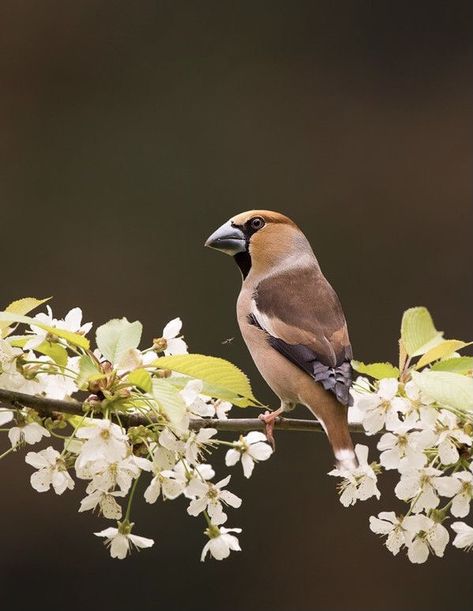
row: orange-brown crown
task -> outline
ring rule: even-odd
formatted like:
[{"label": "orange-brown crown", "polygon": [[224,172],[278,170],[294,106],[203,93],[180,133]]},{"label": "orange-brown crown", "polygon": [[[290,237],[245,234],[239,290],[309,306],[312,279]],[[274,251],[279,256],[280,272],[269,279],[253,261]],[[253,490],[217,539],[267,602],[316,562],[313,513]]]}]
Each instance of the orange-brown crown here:
[{"label": "orange-brown crown", "polygon": [[250,210],[238,214],[230,220],[237,226],[243,226],[251,219],[258,216],[264,219],[265,223],[286,224],[294,227],[298,227],[290,218],[278,212],[267,210]]}]

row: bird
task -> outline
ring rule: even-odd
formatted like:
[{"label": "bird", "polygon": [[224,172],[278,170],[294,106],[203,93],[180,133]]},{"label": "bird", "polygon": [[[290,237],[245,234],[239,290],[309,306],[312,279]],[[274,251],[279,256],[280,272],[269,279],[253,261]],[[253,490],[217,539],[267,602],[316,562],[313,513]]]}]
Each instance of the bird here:
[{"label": "bird", "polygon": [[298,404],[306,406],[319,421],[329,439],[338,468],[353,470],[358,464],[348,426],[347,412],[350,401],[350,388],[352,381],[352,351],[346,321],[339,298],[322,272],[311,245],[297,224],[282,213],[267,210],[251,210],[233,216],[208,237],[205,246],[232,256],[241,272],[242,283],[236,306],[238,326],[254,362],[265,381],[280,400],[280,407],[272,412],[267,411],[259,417],[264,421],[268,440],[274,445],[273,431],[275,422],[280,415],[293,409]]}]

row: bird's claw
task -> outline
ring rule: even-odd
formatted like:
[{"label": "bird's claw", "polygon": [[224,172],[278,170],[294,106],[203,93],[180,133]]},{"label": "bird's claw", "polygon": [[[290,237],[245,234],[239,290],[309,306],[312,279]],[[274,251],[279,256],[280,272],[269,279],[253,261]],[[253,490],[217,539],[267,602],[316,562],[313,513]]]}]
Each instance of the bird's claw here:
[{"label": "bird's claw", "polygon": [[265,425],[265,434],[267,439],[274,451],[275,449],[275,441],[273,433],[274,429],[275,422],[277,417],[274,412],[267,411],[263,414],[259,414],[259,418]]}]

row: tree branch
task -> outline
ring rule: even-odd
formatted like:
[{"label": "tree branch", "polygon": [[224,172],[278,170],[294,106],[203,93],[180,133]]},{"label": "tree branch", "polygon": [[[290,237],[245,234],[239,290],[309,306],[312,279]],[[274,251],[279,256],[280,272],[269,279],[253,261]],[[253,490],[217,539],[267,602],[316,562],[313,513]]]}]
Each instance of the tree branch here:
[{"label": "tree branch", "polygon": [[[31,395],[9,390],[0,389],[0,407],[15,408],[27,407],[33,409],[43,416],[52,416],[63,413],[77,415],[84,415],[83,404],[78,401],[66,401]],[[214,428],[221,431],[244,432],[256,430],[264,431],[266,425],[257,418],[232,418],[228,419],[202,418],[195,418],[190,421],[190,428],[196,430],[203,428]],[[325,432],[319,421],[314,420],[287,418],[278,417],[275,422],[275,429],[285,431],[298,431]],[[150,419],[138,414],[120,414],[120,420],[126,427],[149,424]],[[363,432],[362,425],[353,423],[349,425],[350,431],[356,433]]]}]

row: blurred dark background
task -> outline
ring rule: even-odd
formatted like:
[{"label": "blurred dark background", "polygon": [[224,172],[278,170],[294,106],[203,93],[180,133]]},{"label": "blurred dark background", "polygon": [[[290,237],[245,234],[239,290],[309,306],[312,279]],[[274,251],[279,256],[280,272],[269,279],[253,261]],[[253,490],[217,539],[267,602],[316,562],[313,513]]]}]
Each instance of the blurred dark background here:
[{"label": "blurred dark background", "polygon": [[[14,0],[0,4],[1,294],[3,305],[18,297],[54,295],[53,309],[59,317],[78,304],[96,324],[121,315],[143,321],[147,341],[172,317],[180,314],[191,350],[229,358],[250,374],[258,397],[274,405],[274,399],[259,377],[238,334],[233,307],[241,280],[230,259],[201,247],[206,236],[230,216],[245,209],[264,207],[288,213],[304,229],[345,307],[356,357],[365,361],[395,359],[401,313],[411,305],[426,305],[449,337],[471,338],[472,113],[472,3],[363,1],[321,2],[31,2]],[[347,510],[339,504],[333,479],[326,476],[332,462],[325,439],[315,435],[280,433],[274,459],[258,467],[248,482],[235,470],[232,488],[244,496],[242,509],[231,514],[228,525],[243,526],[242,551],[224,562],[199,563],[204,524],[186,516],[184,501],[136,507],[136,533],[156,538],[156,546],[121,562],[112,559],[92,532],[106,527],[106,521],[76,512],[83,488],[58,498],[53,494],[38,495],[28,484],[30,469],[19,456],[2,461],[2,542],[0,576],[3,609],[125,609],[206,610],[365,610],[471,608],[473,591],[470,557],[449,547],[446,559],[414,567],[401,555],[394,559],[368,529],[368,515],[394,506],[387,481],[381,503],[366,503]]]}]

